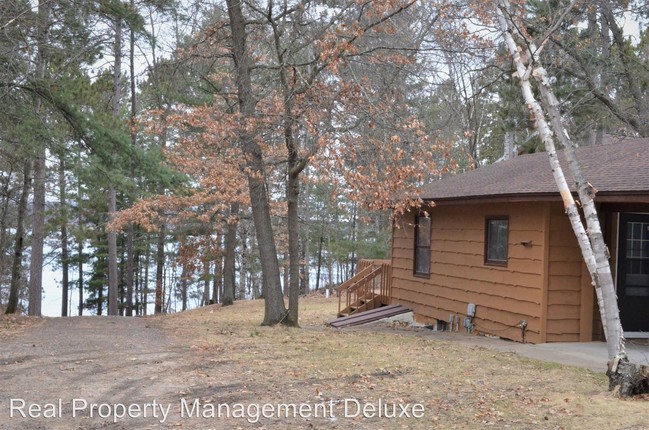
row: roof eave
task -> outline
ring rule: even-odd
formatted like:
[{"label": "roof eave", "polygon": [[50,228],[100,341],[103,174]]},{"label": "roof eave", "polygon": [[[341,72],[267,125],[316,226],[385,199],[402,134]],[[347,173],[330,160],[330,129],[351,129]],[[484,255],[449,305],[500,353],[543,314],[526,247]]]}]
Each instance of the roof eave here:
[{"label": "roof eave", "polygon": [[[425,197],[421,199],[426,203],[432,202],[436,205],[453,204],[457,204],[461,203],[468,204],[493,203],[535,202],[561,201],[559,192],[545,192],[543,193],[524,193],[502,194],[437,198]],[[607,203],[611,202],[630,203],[649,203],[649,190],[647,191],[624,191],[602,192],[598,193],[595,198],[596,202]],[[576,191],[572,193],[577,198]]]}]

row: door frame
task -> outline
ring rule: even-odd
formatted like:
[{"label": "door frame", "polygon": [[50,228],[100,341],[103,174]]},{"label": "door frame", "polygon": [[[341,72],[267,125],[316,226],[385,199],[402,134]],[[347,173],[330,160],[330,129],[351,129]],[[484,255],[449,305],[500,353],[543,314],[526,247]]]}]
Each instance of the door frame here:
[{"label": "door frame", "polygon": [[[626,252],[626,247],[621,245],[625,245],[626,237],[623,238],[620,233],[622,218],[625,215],[641,215],[646,216],[649,220],[649,213],[645,212],[628,211],[628,212],[617,212],[616,239],[616,249],[617,247],[615,266],[615,276],[614,281],[615,283],[616,295],[618,290],[618,281],[620,277],[621,264],[620,264],[622,252]],[[631,338],[644,339],[649,338],[649,331],[628,331],[624,330],[624,338]],[[618,296],[618,309],[619,307],[619,294]],[[646,317],[649,319],[649,312]],[[620,319],[622,319],[622,315],[620,315]]]}]

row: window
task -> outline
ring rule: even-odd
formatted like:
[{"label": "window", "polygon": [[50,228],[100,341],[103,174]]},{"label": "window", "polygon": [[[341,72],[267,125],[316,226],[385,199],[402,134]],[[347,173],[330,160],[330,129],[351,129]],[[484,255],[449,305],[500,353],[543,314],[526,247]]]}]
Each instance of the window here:
[{"label": "window", "polygon": [[485,236],[485,264],[506,266],[508,258],[508,217],[491,217],[486,219]]},{"label": "window", "polygon": [[415,275],[421,275],[428,276],[430,273],[431,238],[431,218],[422,213],[416,217],[415,230],[414,271]]}]

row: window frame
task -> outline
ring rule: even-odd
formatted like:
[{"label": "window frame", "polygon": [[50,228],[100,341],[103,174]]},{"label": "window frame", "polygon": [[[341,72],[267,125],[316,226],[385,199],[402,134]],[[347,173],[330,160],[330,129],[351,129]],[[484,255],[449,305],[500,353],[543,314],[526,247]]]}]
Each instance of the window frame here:
[{"label": "window frame", "polygon": [[[421,210],[415,217],[415,226],[414,228],[415,232],[414,236],[413,259],[413,276],[419,277],[430,278],[431,261],[432,229],[432,216]],[[420,243],[420,237],[422,237],[420,233],[420,222],[421,218],[427,220],[428,235],[427,239],[427,243]],[[419,249],[426,250],[425,254],[427,255],[427,261],[426,271],[418,271],[419,261]]]},{"label": "window frame", "polygon": [[[509,217],[505,215],[498,215],[494,216],[489,216],[485,217],[484,251],[484,265],[489,266],[507,267],[509,258]],[[507,228],[505,240],[505,260],[497,260],[489,258],[489,253],[491,237],[490,232],[490,224],[495,221],[507,221]]]}]

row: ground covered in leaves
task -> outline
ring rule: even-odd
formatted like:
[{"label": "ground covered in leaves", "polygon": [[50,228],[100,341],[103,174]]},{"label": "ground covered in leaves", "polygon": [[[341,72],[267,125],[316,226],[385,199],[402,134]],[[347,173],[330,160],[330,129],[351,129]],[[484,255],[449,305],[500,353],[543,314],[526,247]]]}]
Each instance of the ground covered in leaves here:
[{"label": "ground covered in leaves", "polygon": [[[607,390],[606,375],[522,358],[515,355],[438,339],[431,330],[384,325],[353,329],[337,330],[323,326],[337,311],[337,299],[314,295],[301,300],[301,328],[261,327],[263,301],[239,302],[228,308],[213,306],[169,316],[131,319],[121,318],[84,318],[48,319],[32,326],[4,320],[1,333],[18,330],[12,336],[2,338],[0,401],[0,428],[176,428],[217,429],[240,428],[404,429],[457,428],[568,429],[587,428],[644,429],[649,421],[649,404],[646,399],[620,400]],[[43,408],[39,417],[8,417],[10,399],[22,399]],[[92,418],[84,409],[72,416],[74,399],[98,404]],[[163,413],[143,415],[141,409],[154,403],[169,408],[163,423]],[[57,406],[61,398],[61,416],[43,416],[49,402]],[[118,418],[119,403],[136,408]]]}]

